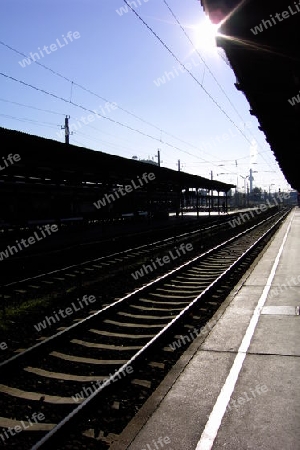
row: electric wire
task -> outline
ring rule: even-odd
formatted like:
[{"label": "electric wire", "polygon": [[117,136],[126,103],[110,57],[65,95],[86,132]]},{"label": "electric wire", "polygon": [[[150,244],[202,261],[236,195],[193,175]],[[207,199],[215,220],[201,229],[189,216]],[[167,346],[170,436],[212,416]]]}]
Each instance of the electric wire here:
[{"label": "electric wire", "polygon": [[[43,64],[38,61],[33,60],[33,62],[45,69],[49,71],[53,74],[63,79],[71,84],[71,88],[70,99],[68,102],[76,106],[71,100],[73,91],[73,86],[76,86],[94,96],[108,103],[113,103],[103,97],[68,78],[58,72]],[[181,139],[149,122],[138,116],[123,108],[118,105],[118,109],[148,125],[165,134],[189,146],[199,150],[199,148]],[[4,46],[10,50],[24,57],[28,58],[28,56],[22,52],[16,49],[0,40],[0,44]],[[193,46],[192,42],[177,18],[165,0],[163,0],[175,19],[178,23],[184,32]],[[199,157],[191,153],[174,146],[177,150],[185,153],[191,156],[198,158]],[[215,157],[213,155],[203,150],[201,150],[203,154],[207,154],[211,157]],[[203,158],[199,158],[204,161],[209,163],[215,166],[216,164],[211,161],[207,161]],[[207,65],[199,53],[199,56],[206,66],[208,70],[212,73]],[[242,131],[232,122],[240,132]],[[38,109],[40,108],[31,107],[34,109]],[[43,110],[47,112],[52,112],[47,110]],[[58,114],[62,114],[53,112],[51,113]],[[228,95],[223,91],[226,96]],[[221,86],[219,87],[223,90]],[[241,118],[242,122],[244,120]],[[106,116],[102,116],[103,118]],[[11,102],[14,103],[18,102]]]},{"label": "electric wire", "polygon": [[17,120],[23,122],[28,122],[37,124],[53,128],[53,127],[57,127],[55,126],[57,125],[49,122],[43,122],[31,119],[26,118],[22,118],[9,115],[1,113],[0,112],[0,116],[3,116],[1,117]]},{"label": "electric wire", "polygon": [[[71,86],[70,100],[62,99],[64,101],[93,113],[95,112],[79,105],[77,105],[71,101],[73,90],[73,85],[97,97],[106,102],[111,103],[105,98],[66,77],[60,73],[37,61],[33,60],[33,62],[57,76],[72,84]],[[189,146],[199,150],[197,147],[165,131],[153,124],[132,113],[124,108],[123,108],[118,105],[118,109],[126,113],[161,132]],[[117,121],[114,122],[119,125],[123,126],[157,141],[163,143],[191,156],[198,158],[215,166],[216,164],[210,161],[207,161],[202,158],[168,143],[163,142],[151,136],[132,128]],[[193,76],[177,58],[175,54],[171,51],[148,25],[143,20],[129,4],[124,0],[127,5],[147,27],[153,33],[175,58],[179,63],[182,66]],[[201,84],[200,85],[212,100],[247,140],[249,142],[246,136],[232,120]],[[0,40],[0,44],[14,52],[26,58],[29,57],[25,54],[7,44]],[[166,5],[188,38],[190,40],[184,29],[165,0],[164,1]],[[214,76],[200,54],[198,54],[211,74]],[[231,102],[224,90],[215,79],[219,86],[230,102]],[[207,154],[211,157],[214,156],[202,150],[201,151]],[[198,80],[194,77],[193,77],[197,82],[199,84]],[[31,107],[35,110],[39,108]],[[107,117],[100,115],[104,118]],[[49,112],[51,111],[43,110]]]},{"label": "electric wire", "polygon": [[240,114],[231,100],[219,82],[211,69],[203,57],[200,52],[195,46],[189,35],[187,33],[179,20],[169,5],[166,0],[162,0],[175,20],[188,40],[191,44],[194,50],[197,54],[214,80],[218,86],[219,88],[226,98],[235,112],[242,121],[243,122],[245,122],[243,118]]},{"label": "electric wire", "polygon": [[[71,89],[70,100],[67,102],[72,104],[71,100],[73,91],[73,86],[76,86],[86,92],[110,104],[115,103],[110,101],[104,97],[98,94],[78,83],[72,80],[58,72],[43,64],[36,60],[32,60],[33,64],[34,63],[55,75],[63,79],[69,83],[71,83]],[[140,117],[126,109],[118,105],[118,109],[119,109],[127,114],[140,121],[147,125],[152,127],[161,133],[163,132],[164,134],[173,138],[184,144],[199,150],[199,148],[189,143],[162,129],[156,125]],[[23,57],[28,58],[28,56],[22,52],[0,40],[1,45],[18,54]],[[204,151],[202,152],[207,154],[211,157],[212,155]]]},{"label": "electric wire", "polygon": [[101,117],[106,120],[123,127],[129,130],[137,133],[143,136],[158,142],[184,153],[202,160],[202,161],[207,162],[215,166],[215,164],[189,152],[167,142],[155,137],[143,132],[143,131],[134,128],[128,125],[111,118],[103,115],[76,103],[70,101],[53,93],[46,91],[45,89],[39,88],[23,81],[15,78],[0,71],[0,75],[15,82],[19,83],[27,87],[29,87],[37,91],[50,96],[58,100],[68,103],[85,111]]},{"label": "electric wire", "polygon": [[169,47],[158,35],[144,20],[137,12],[128,2],[127,0],[123,0],[124,2],[132,11],[143,24],[155,37],[163,46],[176,61],[194,80],[217,107],[227,118],[239,131],[243,135],[247,142],[251,144],[251,142],[243,132],[234,121],[227,113],[222,107],[207,90],[193,74],[180,60],[175,54]]},{"label": "electric wire", "polygon": [[[128,2],[127,0],[123,0],[124,2],[144,25],[155,37],[171,55],[188,73],[204,91],[207,96],[211,99],[218,108],[227,118],[239,131],[250,145],[252,145],[252,143],[245,134],[234,121],[207,90],[205,89],[203,85],[183,63],[179,59],[175,54],[168,46],[158,35],[144,20],[137,12]],[[214,76],[208,65],[205,62],[199,52],[198,53],[205,66],[209,71],[226,97],[234,108],[237,113],[237,111],[230,100],[227,95]],[[162,0],[168,8],[171,13],[194,48],[195,48],[193,43],[189,37],[173,12],[165,0]],[[239,116],[244,123],[243,118],[239,115]]]},{"label": "electric wire", "polygon": [[40,108],[30,105],[28,105],[21,103],[9,100],[1,98],[0,97],[0,101],[2,101],[8,103],[14,104],[16,105],[25,107],[40,111],[49,113],[57,115],[65,116],[66,114],[61,113],[54,111],[44,109]]}]

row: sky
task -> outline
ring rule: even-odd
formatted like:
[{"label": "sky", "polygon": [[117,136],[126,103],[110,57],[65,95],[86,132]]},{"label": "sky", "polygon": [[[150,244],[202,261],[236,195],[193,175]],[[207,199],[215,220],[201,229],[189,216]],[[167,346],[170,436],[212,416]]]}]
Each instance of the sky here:
[{"label": "sky", "polygon": [[130,2],[138,16],[121,0],[1,0],[0,13],[0,56],[1,60],[0,89],[0,126],[63,142],[65,117],[70,116],[70,144],[127,158],[150,159],[156,161],[159,149],[162,166],[237,185],[240,192],[247,188],[248,176],[252,167],[254,179],[253,186],[275,193],[279,189],[287,191],[290,187],[280,169],[255,116],[250,115],[248,102],[243,93],[235,88],[236,79],[223,50],[216,47],[212,29],[199,0],[137,0]]}]

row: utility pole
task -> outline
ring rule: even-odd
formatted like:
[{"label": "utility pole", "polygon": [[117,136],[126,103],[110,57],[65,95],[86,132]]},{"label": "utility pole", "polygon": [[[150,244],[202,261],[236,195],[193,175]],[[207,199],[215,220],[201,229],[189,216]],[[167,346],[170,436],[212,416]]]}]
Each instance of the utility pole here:
[{"label": "utility pole", "polygon": [[180,160],[178,160],[178,170],[180,173]]},{"label": "utility pole", "polygon": [[160,158],[160,152],[159,148],[157,154],[158,162],[158,166],[159,168],[161,163]]},{"label": "utility pole", "polygon": [[70,133],[69,128],[69,122],[70,116],[66,116],[65,119],[65,123],[64,127],[62,126],[61,125],[61,129],[64,129],[65,131],[65,143],[68,144],[69,144],[69,137]]},{"label": "utility pole", "polygon": [[[211,209],[213,209],[213,189],[211,189],[210,194],[209,205],[210,203],[209,212],[209,216],[211,212]],[[210,173],[211,177],[211,180],[213,180],[213,173],[212,169]]]},{"label": "utility pole", "polygon": [[252,172],[252,168],[250,168],[249,183],[250,181],[250,194],[252,193],[253,189],[253,180],[254,180]]}]

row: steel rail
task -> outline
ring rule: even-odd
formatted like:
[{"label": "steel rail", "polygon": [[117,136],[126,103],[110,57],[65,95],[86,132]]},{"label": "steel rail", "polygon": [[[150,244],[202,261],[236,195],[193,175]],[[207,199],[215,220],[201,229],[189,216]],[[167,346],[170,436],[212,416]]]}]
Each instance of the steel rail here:
[{"label": "steel rail", "polygon": [[[35,450],[53,448],[53,442],[61,436],[68,429],[72,426],[74,422],[78,422],[84,410],[88,409],[98,397],[111,383],[117,375],[124,374],[129,366],[136,365],[145,354],[151,348],[177,323],[194,307],[196,303],[206,295],[214,287],[230,273],[247,257],[249,253],[261,243],[268,235],[274,231],[289,212],[287,212],[273,224],[245,251],[208,286],[197,296],[175,317],[135,354],[112,375],[87,398],[60,422],[39,441],[33,446],[31,450]],[[209,254],[248,234],[252,230],[256,229],[259,225],[256,225],[240,233],[236,236],[230,239],[208,251],[194,258],[188,262],[160,277],[146,286],[131,293],[114,303],[115,305],[126,299],[130,298],[134,295],[147,287],[152,286],[161,280],[191,265],[204,256]],[[270,219],[267,219],[259,223],[262,224]]]}]

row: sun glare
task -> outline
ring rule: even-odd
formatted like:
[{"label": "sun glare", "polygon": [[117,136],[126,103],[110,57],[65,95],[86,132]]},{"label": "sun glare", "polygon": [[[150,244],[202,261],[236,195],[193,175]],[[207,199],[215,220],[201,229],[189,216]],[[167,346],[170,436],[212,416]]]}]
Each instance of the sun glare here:
[{"label": "sun glare", "polygon": [[201,50],[208,52],[213,52],[217,49],[216,40],[218,35],[219,25],[211,23],[209,19],[205,18],[195,29],[195,45],[196,49]]}]

